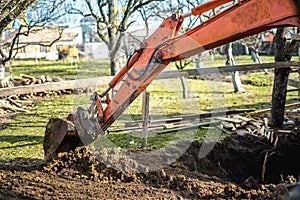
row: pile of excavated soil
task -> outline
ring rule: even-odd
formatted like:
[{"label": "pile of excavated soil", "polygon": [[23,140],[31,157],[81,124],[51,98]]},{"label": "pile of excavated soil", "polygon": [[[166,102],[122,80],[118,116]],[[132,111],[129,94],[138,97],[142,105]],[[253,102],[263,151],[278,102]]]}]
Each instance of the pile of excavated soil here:
[{"label": "pile of excavated soil", "polygon": [[[78,147],[73,151],[65,153],[60,153],[57,158],[46,164],[43,169],[47,172],[58,175],[62,177],[69,178],[80,178],[106,182],[110,181],[133,182],[140,182],[139,177],[135,174],[130,173],[123,171],[119,171],[100,162],[84,147]],[[124,162],[124,165],[129,163]]]},{"label": "pile of excavated soil", "polygon": [[[288,195],[288,185],[292,185],[297,181],[294,177],[298,176],[300,169],[298,162],[292,162],[297,159],[300,152],[300,139],[298,134],[289,134],[287,135],[279,135],[278,145],[274,148],[266,139],[250,135],[243,136],[233,135],[217,143],[211,152],[205,157],[200,159],[198,155],[202,142],[198,141],[193,142],[185,153],[175,162],[159,170],[142,173],[135,173],[129,170],[121,171],[96,159],[86,148],[82,147],[71,152],[59,154],[57,158],[47,163],[40,161],[24,161],[0,164],[0,199],[79,199],[145,199],[149,198],[162,199],[281,199],[285,199]],[[105,152],[109,155],[109,159],[116,159],[124,169],[135,168],[148,168],[146,166],[123,159],[117,152],[110,149]],[[261,179],[263,166],[265,170],[263,183]],[[265,159],[267,151],[269,156]],[[134,151],[146,151],[137,149]]]}]

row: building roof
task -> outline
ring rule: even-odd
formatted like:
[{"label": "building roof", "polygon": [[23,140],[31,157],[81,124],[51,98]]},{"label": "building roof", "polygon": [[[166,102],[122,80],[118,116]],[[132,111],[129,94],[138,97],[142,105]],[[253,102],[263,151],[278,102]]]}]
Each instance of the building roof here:
[{"label": "building roof", "polygon": [[[52,27],[35,27],[31,28],[31,29],[27,36],[25,35],[20,35],[19,40],[19,44],[28,44],[26,43],[35,44],[47,44],[51,43],[59,38],[58,42],[59,41],[73,41],[76,37],[77,33],[68,28],[62,29],[58,27],[50,26]],[[8,34],[2,42],[2,44],[4,43],[5,44],[10,43],[15,36],[18,32],[20,30],[17,30],[13,32],[9,34]],[[28,27],[22,27],[21,31],[19,32],[24,33],[28,32]]]}]

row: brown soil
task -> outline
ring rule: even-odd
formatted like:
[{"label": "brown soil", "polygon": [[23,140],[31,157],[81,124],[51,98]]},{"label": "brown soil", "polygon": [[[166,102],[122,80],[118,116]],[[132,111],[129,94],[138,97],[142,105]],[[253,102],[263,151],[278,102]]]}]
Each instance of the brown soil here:
[{"label": "brown soil", "polygon": [[[300,152],[300,135],[296,134],[279,134],[278,146],[274,148],[265,138],[249,135],[243,136],[233,135],[217,143],[213,150],[205,157],[201,159],[197,157],[202,143],[198,141],[193,142],[187,151],[174,163],[159,170],[143,173],[136,173],[119,171],[96,160],[94,156],[84,147],[78,148],[73,152],[59,154],[58,158],[48,163],[44,163],[40,160],[21,160],[0,164],[0,199],[277,199],[286,199],[288,184],[295,183],[300,170],[300,163],[296,161]],[[146,167],[120,159],[120,165],[139,168]],[[265,167],[265,181],[262,185],[262,170],[266,151],[269,155]]]}]

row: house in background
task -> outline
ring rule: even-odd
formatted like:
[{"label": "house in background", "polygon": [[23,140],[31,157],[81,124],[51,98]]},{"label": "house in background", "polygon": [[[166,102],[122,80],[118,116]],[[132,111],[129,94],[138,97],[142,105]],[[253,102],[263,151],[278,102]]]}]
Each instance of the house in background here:
[{"label": "house in background", "polygon": [[[20,31],[22,33],[28,33],[28,35],[19,35],[18,45],[13,48],[18,48],[15,58],[18,59],[41,58],[46,58],[54,60],[58,58],[58,50],[63,46],[67,46],[72,47],[76,45],[76,38],[78,35],[78,33],[72,29],[65,27],[47,26],[49,27],[34,27],[29,31],[27,27],[23,27]],[[9,45],[12,41],[15,36],[20,30],[16,30],[5,37],[2,41],[2,46]]]},{"label": "house in background", "polygon": [[[98,35],[97,30],[97,22],[94,17],[88,16],[80,20],[80,26],[82,31],[81,36],[82,34],[82,44],[86,58],[95,59],[109,59],[109,51],[107,45],[102,41]],[[142,41],[147,38],[149,34],[153,33],[156,28],[150,27],[149,32],[147,32],[144,23],[136,23],[131,25],[129,30],[125,34],[122,41],[120,48],[118,52],[117,59],[120,57],[121,60],[129,56],[130,52],[139,46]],[[123,65],[124,63],[119,64]]]}]

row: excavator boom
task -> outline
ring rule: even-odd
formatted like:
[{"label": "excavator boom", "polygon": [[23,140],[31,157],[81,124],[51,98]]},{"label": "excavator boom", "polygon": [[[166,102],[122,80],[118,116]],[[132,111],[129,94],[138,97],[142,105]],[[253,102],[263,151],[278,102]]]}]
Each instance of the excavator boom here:
[{"label": "excavator boom", "polygon": [[[233,2],[230,0],[213,0],[195,7],[190,14],[183,16],[174,13],[171,17],[166,18],[154,33],[144,41],[140,48],[129,58],[126,64],[108,85],[107,89],[103,93],[94,95],[94,100],[89,110],[84,110],[80,108],[77,112],[64,119],[51,119],[47,125],[44,143],[45,156],[46,160],[50,159],[56,155],[59,151],[67,151],[73,149],[79,145],[87,145],[97,138],[98,134],[103,134],[117,118],[130,104],[161,72],[170,62],[181,60],[202,52],[248,36],[253,35],[272,28],[287,26],[295,26],[300,27],[299,20],[297,13],[296,4],[294,0],[242,0],[199,25],[183,34],[179,35],[180,29],[185,18],[194,15],[198,15],[209,10],[226,3]],[[110,100],[108,92],[118,84],[120,85],[114,96]],[[107,105],[104,110],[99,99],[105,96]]]}]

